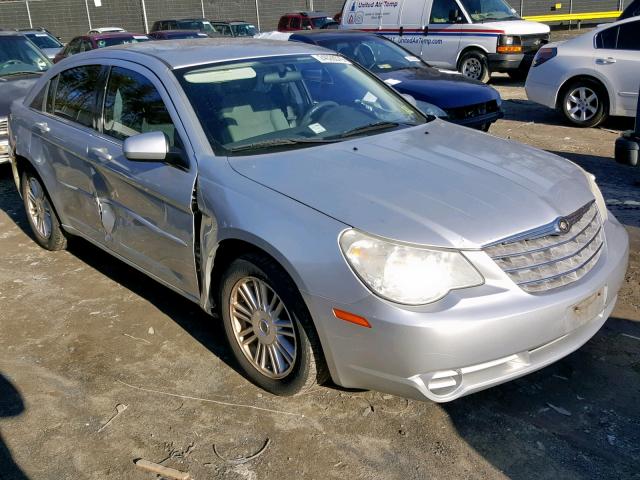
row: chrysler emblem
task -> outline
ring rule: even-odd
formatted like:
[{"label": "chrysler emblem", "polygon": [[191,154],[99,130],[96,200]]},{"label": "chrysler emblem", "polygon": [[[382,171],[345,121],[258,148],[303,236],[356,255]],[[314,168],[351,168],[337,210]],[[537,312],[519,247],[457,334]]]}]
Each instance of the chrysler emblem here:
[{"label": "chrysler emblem", "polygon": [[563,234],[569,232],[571,228],[571,225],[565,218],[558,220],[556,227],[558,232]]}]

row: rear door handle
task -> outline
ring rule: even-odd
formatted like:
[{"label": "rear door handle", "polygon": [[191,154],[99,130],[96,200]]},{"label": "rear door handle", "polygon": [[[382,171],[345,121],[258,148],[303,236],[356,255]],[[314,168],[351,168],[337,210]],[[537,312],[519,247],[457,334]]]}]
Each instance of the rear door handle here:
[{"label": "rear door handle", "polygon": [[607,57],[605,58],[597,58],[595,63],[603,65],[616,63],[616,59],[612,57]]},{"label": "rear door handle", "polygon": [[107,149],[105,148],[99,148],[93,147],[95,148],[89,148],[88,152],[90,157],[94,158],[101,161],[111,161],[113,157],[109,154]]},{"label": "rear door handle", "polygon": [[42,134],[47,133],[50,131],[50,128],[46,122],[37,122],[34,124],[34,128]]}]

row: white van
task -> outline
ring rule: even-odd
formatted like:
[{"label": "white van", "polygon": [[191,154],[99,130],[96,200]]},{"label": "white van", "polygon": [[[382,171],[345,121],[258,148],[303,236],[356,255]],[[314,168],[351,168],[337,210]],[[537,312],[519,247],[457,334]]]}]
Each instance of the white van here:
[{"label": "white van", "polygon": [[548,43],[550,28],[544,24],[522,20],[505,0],[347,0],[343,8],[340,28],[365,30],[380,33],[400,44],[435,67],[458,70],[467,77],[487,82],[492,72],[507,72],[515,79],[524,79],[537,50],[544,44]]}]

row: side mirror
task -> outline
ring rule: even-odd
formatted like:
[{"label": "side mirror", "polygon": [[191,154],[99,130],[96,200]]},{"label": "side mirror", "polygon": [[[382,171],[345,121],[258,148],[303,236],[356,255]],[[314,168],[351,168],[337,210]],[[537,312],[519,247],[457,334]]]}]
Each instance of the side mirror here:
[{"label": "side mirror", "polygon": [[461,14],[459,10],[457,9],[453,9],[449,11],[449,22],[455,24],[462,23],[463,19]]},{"label": "side mirror", "polygon": [[164,162],[167,158],[170,148],[168,139],[164,132],[150,132],[136,135],[129,137],[124,141],[123,150],[125,157],[131,161],[150,162]]},{"label": "side mirror", "polygon": [[412,106],[417,107],[417,102],[415,98],[411,95],[407,94],[401,94],[401,95],[406,101],[412,105]]}]

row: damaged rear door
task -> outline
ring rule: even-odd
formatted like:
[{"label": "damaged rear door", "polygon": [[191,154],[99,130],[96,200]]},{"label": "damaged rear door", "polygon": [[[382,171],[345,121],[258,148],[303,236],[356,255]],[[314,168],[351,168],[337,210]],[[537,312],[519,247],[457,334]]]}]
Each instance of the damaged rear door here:
[{"label": "damaged rear door", "polygon": [[[88,156],[97,169],[93,179],[105,245],[158,279],[195,298],[199,298],[199,292],[194,253],[194,217],[192,209],[193,195],[197,172],[197,165],[187,150],[187,137],[167,92],[158,78],[149,70],[137,64],[117,61],[112,64],[100,96],[98,134],[88,149]],[[184,158],[184,166],[180,167],[161,162],[138,162],[128,160],[123,153],[123,141],[130,136],[156,131],[165,133],[173,150]]]}]

